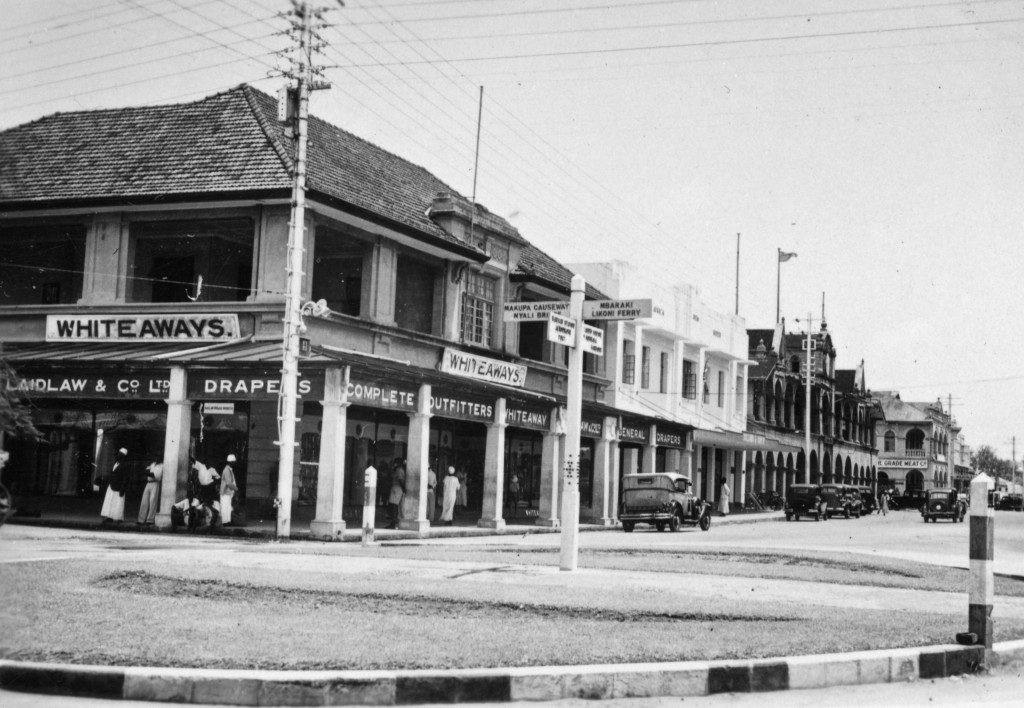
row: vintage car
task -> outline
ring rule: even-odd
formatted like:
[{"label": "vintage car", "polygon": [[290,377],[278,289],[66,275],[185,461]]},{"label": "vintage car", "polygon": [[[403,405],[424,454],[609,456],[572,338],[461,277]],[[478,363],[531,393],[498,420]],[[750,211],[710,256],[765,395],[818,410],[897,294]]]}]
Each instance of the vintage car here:
[{"label": "vintage car", "polygon": [[921,513],[926,524],[929,520],[935,522],[940,518],[950,519],[953,523],[962,522],[967,513],[967,506],[955,489],[948,488],[927,490],[924,504],[921,508]]},{"label": "vintage car", "polygon": [[693,495],[689,478],[674,472],[630,474],[623,476],[621,511],[619,516],[624,532],[632,532],[638,522],[654,525],[658,531],[664,531],[666,527],[676,532],[682,525],[697,525],[705,532],[711,527],[711,508],[709,503]]},{"label": "vintage car", "polygon": [[864,507],[864,503],[861,492],[859,487],[851,485],[842,485],[850,505],[851,512],[856,519],[865,514]]},{"label": "vintage car", "polygon": [[999,510],[1005,510],[1020,511],[1024,510],[1024,497],[1020,494],[1008,494],[1000,498],[995,508]]},{"label": "vintage car", "polygon": [[861,512],[861,502],[858,494],[852,494],[857,490],[850,485],[833,483],[821,485],[822,495],[826,503],[826,519],[838,515],[842,515],[846,518],[859,517]]},{"label": "vintage car", "polygon": [[785,502],[785,516],[787,521],[794,520],[800,521],[801,516],[813,517],[816,521],[826,518],[827,505],[820,486],[812,484],[791,484],[788,489]]},{"label": "vintage car", "polygon": [[917,489],[911,490],[904,490],[896,499],[899,508],[907,510],[912,509],[921,509],[924,504],[926,498],[926,494],[925,490]]},{"label": "vintage car", "polygon": [[878,510],[878,503],[877,498],[872,488],[868,486],[860,486],[858,488],[863,505],[862,510],[862,514],[869,515]]}]

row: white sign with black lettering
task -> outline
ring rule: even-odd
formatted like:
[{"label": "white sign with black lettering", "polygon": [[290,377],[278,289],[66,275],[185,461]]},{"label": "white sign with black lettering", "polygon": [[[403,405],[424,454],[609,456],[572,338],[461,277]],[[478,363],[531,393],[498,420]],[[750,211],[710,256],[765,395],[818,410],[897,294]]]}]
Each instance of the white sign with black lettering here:
[{"label": "white sign with black lettering", "polygon": [[650,318],[653,312],[653,306],[652,299],[622,300],[609,300],[587,301],[583,302],[583,320],[616,320]]},{"label": "white sign with black lettering", "polygon": [[584,324],[581,340],[583,350],[597,356],[603,356],[604,352],[604,333],[601,329]]},{"label": "white sign with black lettering", "polygon": [[547,340],[553,343],[575,348],[575,343],[576,321],[550,312],[548,316],[547,333]]},{"label": "white sign with black lettering", "polygon": [[507,322],[528,321],[542,321],[547,319],[549,312],[565,316],[569,315],[569,301],[538,301],[536,302],[508,302],[504,303],[503,321]]}]

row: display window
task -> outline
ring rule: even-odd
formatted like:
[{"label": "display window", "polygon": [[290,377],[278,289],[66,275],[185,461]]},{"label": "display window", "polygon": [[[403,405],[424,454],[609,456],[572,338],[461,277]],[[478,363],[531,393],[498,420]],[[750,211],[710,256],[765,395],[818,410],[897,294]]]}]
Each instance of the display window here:
[{"label": "display window", "polygon": [[362,507],[364,501],[365,469],[371,465],[377,470],[376,505],[385,505],[396,466],[407,459],[408,443],[408,415],[352,406],[347,414],[345,454],[346,462],[345,505]]},{"label": "display window", "polygon": [[484,469],[486,446],[486,427],[482,424],[435,417],[431,421],[430,446],[429,456],[435,471],[442,480],[448,467],[453,466],[460,481],[460,488],[456,503],[456,512],[469,512],[479,515],[483,509]]},{"label": "display window", "polygon": [[[518,432],[506,436],[505,483],[504,495],[506,508],[514,515],[531,515],[529,511],[539,509],[541,488],[541,470],[543,437],[540,433]],[[518,488],[517,492],[513,488],[513,477]],[[513,506],[513,500],[519,502]]]}]

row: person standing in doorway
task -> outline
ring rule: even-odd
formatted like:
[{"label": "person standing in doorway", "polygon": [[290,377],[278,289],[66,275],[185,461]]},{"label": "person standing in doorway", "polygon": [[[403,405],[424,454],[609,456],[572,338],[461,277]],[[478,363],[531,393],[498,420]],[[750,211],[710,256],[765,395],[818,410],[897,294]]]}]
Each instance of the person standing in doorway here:
[{"label": "person standing in doorway", "polygon": [[221,525],[227,525],[231,523],[232,519],[233,500],[238,488],[233,470],[233,464],[238,460],[234,454],[229,454],[226,459],[226,463],[221,474],[220,487]]},{"label": "person standing in doorway", "polygon": [[512,515],[516,515],[519,505],[520,491],[519,478],[517,473],[513,472],[510,478],[509,489],[509,503]]},{"label": "person standing in doorway", "polygon": [[453,515],[458,493],[460,489],[460,482],[453,466],[449,466],[443,484],[443,502],[441,520],[443,524],[449,526],[453,525]]},{"label": "person standing in doorway", "polygon": [[139,526],[153,525],[158,510],[163,469],[162,461],[158,460],[153,462],[146,467],[147,475],[147,481],[143,493],[137,518]]},{"label": "person standing in doorway", "polygon": [[723,515],[728,515],[730,508],[730,495],[731,491],[725,477],[720,478],[721,485],[719,505],[719,512]]},{"label": "person standing in doorway", "polygon": [[428,521],[433,522],[436,510],[436,495],[437,477],[432,467],[428,464],[428,479],[427,502],[426,516]]},{"label": "person standing in doorway", "polygon": [[464,469],[460,469],[456,475],[459,485],[457,489],[458,494],[457,499],[457,506],[464,511],[468,506],[468,494],[467,475]]},{"label": "person standing in doorway", "polygon": [[388,503],[390,519],[388,529],[397,529],[400,518],[400,512],[401,504],[405,491],[404,466],[400,460],[396,460],[392,473],[391,486],[388,498]]},{"label": "person standing in doorway", "polygon": [[108,476],[108,487],[101,510],[101,517],[104,523],[121,523],[124,518],[125,490],[127,466],[127,459],[128,449],[120,448],[115,457],[115,461]]}]

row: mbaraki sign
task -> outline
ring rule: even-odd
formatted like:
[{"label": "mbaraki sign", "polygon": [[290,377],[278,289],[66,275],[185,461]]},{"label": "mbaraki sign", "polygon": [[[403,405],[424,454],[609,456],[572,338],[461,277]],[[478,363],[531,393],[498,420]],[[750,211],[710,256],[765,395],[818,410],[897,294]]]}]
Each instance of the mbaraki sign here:
[{"label": "mbaraki sign", "polygon": [[209,314],[130,315],[93,316],[83,315],[48,315],[46,323],[46,338],[47,342],[72,341],[150,342],[155,341],[232,341],[240,338],[238,318],[236,314]]}]

